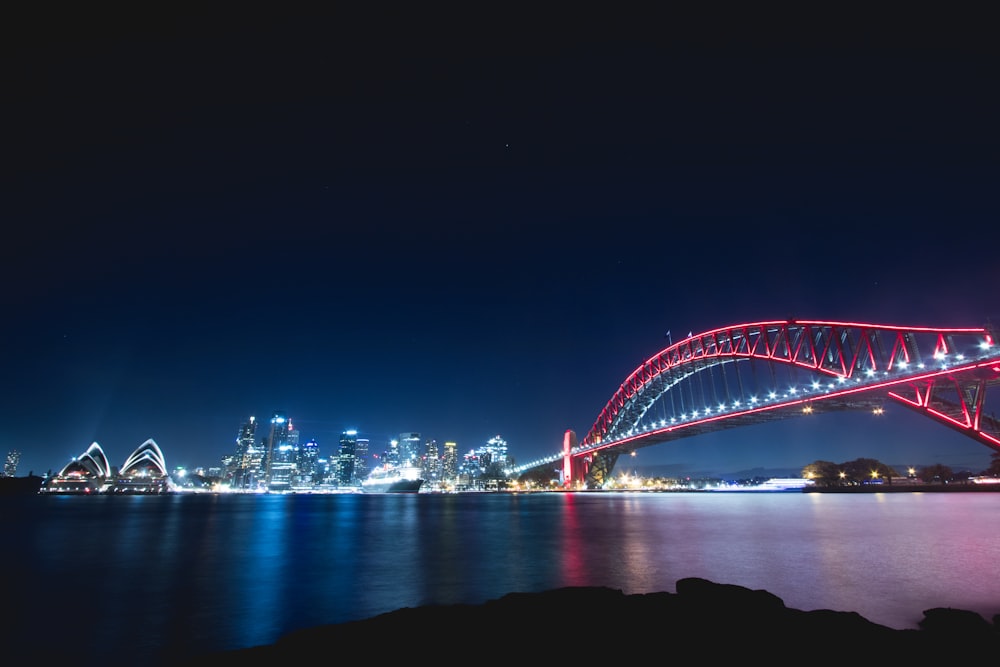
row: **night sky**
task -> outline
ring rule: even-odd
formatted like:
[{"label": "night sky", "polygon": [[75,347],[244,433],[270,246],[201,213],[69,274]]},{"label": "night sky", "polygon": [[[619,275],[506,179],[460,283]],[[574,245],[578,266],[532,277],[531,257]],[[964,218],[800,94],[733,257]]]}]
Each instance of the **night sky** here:
[{"label": "night sky", "polygon": [[[371,13],[100,16],[88,13],[15,17],[3,48],[2,281],[0,452],[21,451],[19,474],[55,472],[96,440],[116,465],[148,437],[161,445],[169,467],[217,466],[250,414],[265,422],[278,409],[329,455],[343,430],[356,428],[376,452],[402,431],[456,443],[463,454],[500,434],[518,462],[556,452],[566,428],[583,437],[624,378],[673,338],[739,322],[796,317],[909,325],[980,326],[1000,319],[997,43],[979,17],[784,17],[647,15],[593,16]],[[991,450],[891,404],[884,416],[841,414],[727,431],[640,450],[635,465],[664,464],[691,475],[874,457],[892,465],[940,463],[979,471],[989,465]]]}]

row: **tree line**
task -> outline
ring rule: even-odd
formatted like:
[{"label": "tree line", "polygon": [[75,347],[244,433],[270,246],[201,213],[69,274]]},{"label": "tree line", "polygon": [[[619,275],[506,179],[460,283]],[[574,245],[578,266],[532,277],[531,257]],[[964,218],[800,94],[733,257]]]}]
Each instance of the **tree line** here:
[{"label": "tree line", "polygon": [[877,483],[892,483],[893,479],[905,478],[930,483],[951,483],[966,482],[971,477],[981,476],[1000,477],[1000,452],[994,452],[992,456],[990,465],[985,471],[954,470],[950,467],[939,463],[918,468],[912,468],[902,472],[875,459],[862,458],[840,463],[818,460],[805,466],[802,471],[802,476],[821,486],[835,486]]}]

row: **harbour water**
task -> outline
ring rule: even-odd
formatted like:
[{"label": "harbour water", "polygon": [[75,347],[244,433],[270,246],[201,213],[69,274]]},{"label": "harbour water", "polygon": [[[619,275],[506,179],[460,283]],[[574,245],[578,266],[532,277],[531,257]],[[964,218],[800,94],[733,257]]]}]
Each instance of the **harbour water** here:
[{"label": "harbour water", "polygon": [[795,493],[602,493],[313,495],[27,496],[0,497],[5,608],[9,620],[0,626],[6,664],[71,659],[75,665],[124,664],[141,655],[143,664],[166,664],[182,655],[267,644],[293,629],[366,618],[395,609],[429,604],[480,603],[516,591],[539,591],[566,586],[606,586],[632,593],[672,591],[678,578],[697,577],[771,591],[793,608],[856,611],[869,620],[895,628],[916,628],[925,608],[952,607],[977,611],[989,619],[1000,611],[1000,493],[813,494]]}]

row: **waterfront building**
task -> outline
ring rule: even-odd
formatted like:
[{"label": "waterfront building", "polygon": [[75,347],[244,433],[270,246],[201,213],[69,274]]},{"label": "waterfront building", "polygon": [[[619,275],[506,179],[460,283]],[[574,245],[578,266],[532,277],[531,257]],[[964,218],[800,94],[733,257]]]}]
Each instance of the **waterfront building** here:
[{"label": "waterfront building", "polygon": [[356,441],[355,450],[355,465],[354,478],[357,485],[369,475],[369,446],[370,442],[368,438],[363,438],[359,437]]},{"label": "waterfront building", "polygon": [[343,432],[340,437],[340,442],[337,465],[337,481],[340,487],[345,487],[356,486],[360,483],[357,477],[356,470],[357,430],[349,430]]},{"label": "waterfront building", "polygon": [[295,487],[305,488],[317,484],[321,481],[320,468],[319,446],[315,439],[311,439],[298,449],[296,463],[297,471],[294,482]]},{"label": "waterfront building", "polygon": [[482,471],[479,454],[475,450],[471,450],[464,455],[459,465],[456,485],[456,489],[463,490],[471,490],[481,488],[482,484]]},{"label": "waterfront building", "polygon": [[235,451],[234,455],[224,460],[225,478],[231,488],[238,489],[246,489],[256,485],[263,460],[263,450],[257,446],[256,437],[257,423],[255,417],[251,415],[247,421],[241,424],[237,434]]},{"label": "waterfront building", "polygon": [[172,487],[162,452],[154,440],[148,439],[131,453],[119,470],[113,468],[100,445],[96,442],[92,443],[85,452],[68,463],[54,476],[44,481],[39,493],[73,493],[96,494],[108,493],[137,494],[163,493],[171,491]]},{"label": "waterfront building", "polygon": [[[282,490],[287,489],[290,483],[290,466],[288,458],[292,456],[291,452],[283,447],[290,444],[290,435],[291,425],[285,413],[281,411],[275,411],[270,421],[270,429],[265,458],[265,482],[268,489]],[[278,476],[276,480],[271,479],[276,471]]]},{"label": "waterfront building", "polygon": [[170,479],[167,470],[163,453],[153,440],[149,439],[137,448],[124,462],[119,472],[115,475],[110,491],[114,493],[162,493],[172,490]]},{"label": "waterfront building", "polygon": [[495,465],[505,467],[508,463],[508,447],[507,442],[499,435],[497,435],[487,441],[486,445],[480,449],[480,464],[483,469],[489,468],[491,465]]},{"label": "waterfront building", "polygon": [[454,442],[444,442],[444,452],[442,458],[442,481],[448,483],[453,483],[458,474],[457,449],[457,444]]},{"label": "waterfront building", "polygon": [[422,474],[429,487],[434,487],[439,485],[441,478],[441,463],[438,452],[436,440],[430,439],[425,442],[422,460]]},{"label": "waterfront building", "polygon": [[273,451],[268,482],[268,490],[274,492],[288,491],[292,489],[293,479],[296,474],[296,460],[297,454],[295,445],[287,441],[278,443]]}]

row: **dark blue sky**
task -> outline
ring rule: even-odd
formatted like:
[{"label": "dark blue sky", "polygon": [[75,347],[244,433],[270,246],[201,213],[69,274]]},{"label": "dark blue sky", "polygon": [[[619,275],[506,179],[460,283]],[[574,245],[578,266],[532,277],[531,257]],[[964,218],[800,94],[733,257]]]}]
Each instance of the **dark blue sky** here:
[{"label": "dark blue sky", "polygon": [[[149,437],[163,448],[169,465],[210,466],[231,450],[241,421],[282,410],[328,454],[343,429],[355,428],[378,444],[409,430],[471,450],[499,433],[520,461],[556,451],[567,427],[583,436],[626,375],[666,345],[665,332],[696,332],[738,322],[789,317],[975,327],[999,317],[997,48],[974,17],[896,23],[873,14],[864,22],[830,19],[820,24],[737,15],[698,21],[680,16],[560,17],[340,14],[102,19],[94,14],[25,20],[5,47],[4,241],[0,246],[3,308],[0,451],[21,450],[20,474],[56,470],[97,440],[116,464]],[[716,472],[872,456],[893,464],[988,465],[990,450],[896,408],[874,426],[866,415],[838,415],[816,428],[789,423],[740,429],[640,451],[645,461]]]}]

